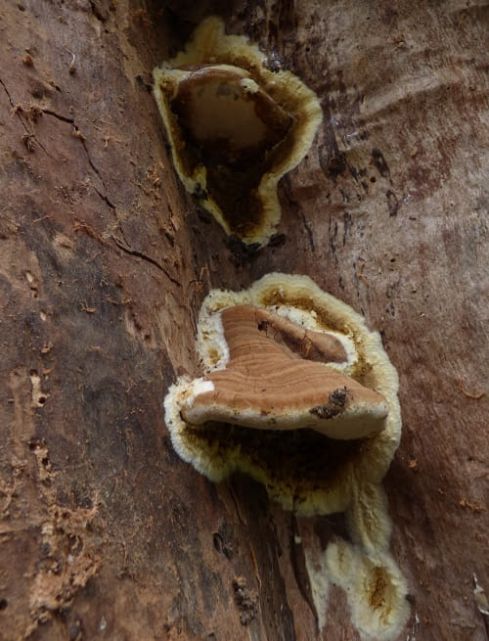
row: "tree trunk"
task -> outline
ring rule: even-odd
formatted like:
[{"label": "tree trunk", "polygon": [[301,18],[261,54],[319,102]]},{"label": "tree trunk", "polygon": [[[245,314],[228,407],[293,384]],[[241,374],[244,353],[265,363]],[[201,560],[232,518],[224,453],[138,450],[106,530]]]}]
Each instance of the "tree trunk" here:
[{"label": "tree trunk", "polygon": [[[341,526],[335,517],[298,518],[269,502],[263,487],[241,476],[214,486],[173,452],[163,419],[162,402],[169,385],[182,373],[199,374],[194,339],[199,306],[210,288],[241,289],[271,270],[309,275],[323,288],[364,314],[370,326],[381,331],[385,347],[400,376],[400,398],[404,425],[401,445],[385,481],[393,527],[391,550],[408,582],[411,617],[398,639],[480,641],[488,638],[489,617],[483,589],[489,589],[488,543],[487,328],[489,309],[489,181],[489,8],[478,0],[345,2],[305,0],[255,3],[193,2],[126,0],[4,0],[0,5],[0,234],[1,384],[0,391],[0,638],[48,640],[275,640],[358,639],[342,589],[331,586],[321,628],[306,559],[317,559]],[[175,177],[150,84],[152,68],[180,49],[204,14],[223,14],[228,32],[246,34],[277,62],[295,73],[319,94],[324,111],[324,123],[306,160],[281,183],[282,218],[279,241],[250,256],[229,243],[220,227],[194,206]]]}]

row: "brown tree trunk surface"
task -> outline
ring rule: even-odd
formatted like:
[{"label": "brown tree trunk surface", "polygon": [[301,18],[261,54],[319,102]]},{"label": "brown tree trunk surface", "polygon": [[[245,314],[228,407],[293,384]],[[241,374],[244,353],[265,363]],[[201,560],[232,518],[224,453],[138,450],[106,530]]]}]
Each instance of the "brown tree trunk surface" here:
[{"label": "brown tree trunk surface", "polygon": [[[364,314],[370,326],[381,331],[386,349],[400,375],[403,440],[385,481],[393,523],[392,552],[409,583],[411,618],[398,639],[415,641],[481,641],[488,638],[488,615],[484,613],[484,588],[489,591],[488,439],[489,203],[489,6],[481,0],[337,1],[146,2],[142,0],[3,0],[0,4],[0,434],[0,638],[44,640],[357,640],[343,591],[331,587],[324,629],[319,630],[303,550],[319,554],[338,526],[334,517],[297,518],[269,502],[262,486],[241,477],[215,486],[179,459],[172,449],[161,411],[164,395],[178,374],[199,372],[193,341],[202,297],[213,287],[241,289],[271,270],[311,275],[320,286]],[[175,177],[150,84],[152,68],[180,48],[204,14],[222,14],[229,32],[246,34],[275,60],[298,75],[321,96],[325,121],[306,160],[280,184],[283,214],[277,243],[250,256],[229,244],[220,227],[195,207]]]}]

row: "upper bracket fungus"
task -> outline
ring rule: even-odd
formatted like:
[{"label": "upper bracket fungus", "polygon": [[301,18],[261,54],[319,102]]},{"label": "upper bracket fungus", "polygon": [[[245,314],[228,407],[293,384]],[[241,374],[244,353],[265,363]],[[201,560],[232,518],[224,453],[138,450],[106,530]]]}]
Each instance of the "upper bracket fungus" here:
[{"label": "upper bracket fungus", "polygon": [[363,636],[388,640],[395,637],[409,615],[406,584],[389,552],[390,525],[386,500],[381,483],[399,443],[401,428],[397,374],[383,348],[379,334],[368,329],[363,318],[351,308],[320,289],[307,277],[272,273],[255,282],[248,290],[237,292],[212,290],[202,304],[198,326],[197,347],[204,371],[202,377],[192,380],[183,376],[170,389],[165,399],[165,417],[175,451],[211,480],[221,481],[235,471],[247,473],[264,485],[271,498],[302,515],[346,513],[351,541],[331,540],[322,559],[321,589],[312,592],[324,595],[329,581],[346,589],[354,623]]},{"label": "upper bracket fungus", "polygon": [[274,72],[267,68],[267,56],[243,36],[225,35],[223,20],[210,16],[200,24],[184,51],[154,70],[155,95],[171,145],[175,168],[186,189],[214,216],[228,234],[232,234],[247,244],[266,245],[279,220],[281,212],[277,194],[277,184],[281,177],[296,166],[307,152],[322,118],[321,108],[316,94],[289,71]]}]

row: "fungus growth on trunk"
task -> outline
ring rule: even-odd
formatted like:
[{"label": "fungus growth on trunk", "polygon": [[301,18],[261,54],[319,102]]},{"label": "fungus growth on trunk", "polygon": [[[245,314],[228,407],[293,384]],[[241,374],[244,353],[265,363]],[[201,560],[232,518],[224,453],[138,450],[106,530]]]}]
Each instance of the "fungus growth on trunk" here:
[{"label": "fungus growth on trunk", "polygon": [[184,51],[154,70],[155,96],[170,140],[175,168],[186,189],[193,195],[197,202],[214,216],[228,234],[232,234],[248,244],[264,245],[268,241],[280,219],[280,207],[277,194],[277,184],[281,177],[297,165],[308,151],[322,116],[317,95],[288,70],[274,72],[267,68],[267,57],[254,45],[250,44],[244,36],[225,35],[223,22],[219,18],[209,17],[200,24]]},{"label": "fungus growth on trunk", "polygon": [[329,542],[324,554],[319,587],[312,593],[321,594],[330,582],[345,588],[355,625],[361,632],[379,639],[394,639],[410,612],[406,600],[407,585],[389,552],[390,525],[386,500],[381,483],[399,443],[401,427],[397,374],[382,346],[379,334],[368,329],[363,318],[346,305],[318,288],[308,277],[268,274],[243,292],[214,290],[204,299],[199,318],[197,348],[204,370],[202,377],[191,380],[183,376],[171,387],[165,399],[165,418],[174,447],[181,457],[213,481],[221,481],[236,471],[244,472],[263,484],[271,498],[301,515],[345,513],[351,542],[340,538]]}]

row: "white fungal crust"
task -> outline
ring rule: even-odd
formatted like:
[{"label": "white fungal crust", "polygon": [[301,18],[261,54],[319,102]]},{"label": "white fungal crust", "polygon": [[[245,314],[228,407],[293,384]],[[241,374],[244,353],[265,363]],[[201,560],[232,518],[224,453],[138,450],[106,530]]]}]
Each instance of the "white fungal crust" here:
[{"label": "white fungal crust", "polygon": [[[165,418],[174,447],[181,457],[213,481],[222,481],[236,470],[247,473],[265,486],[270,497],[284,507],[305,515],[345,512],[352,544],[340,539],[329,543],[322,560],[307,560],[314,570],[309,578],[322,626],[326,620],[321,594],[326,596],[330,582],[345,589],[351,610],[353,623],[363,638],[385,641],[396,638],[409,614],[406,583],[389,552],[391,526],[381,482],[391,462],[400,440],[401,428],[397,373],[384,350],[378,333],[369,330],[363,318],[347,305],[323,291],[309,277],[272,273],[255,282],[248,290],[237,292],[214,290],[204,299],[199,318],[197,348],[206,373],[223,369],[230,358],[220,317],[224,309],[238,305],[252,305],[280,315],[309,330],[331,333],[341,341],[347,355],[345,363],[326,363],[325,367],[334,368],[382,395],[388,408],[384,429],[372,437],[359,442],[339,442],[320,436],[311,443],[304,466],[294,464],[295,451],[310,434],[283,432],[270,437],[270,430],[259,431],[217,424],[209,427],[209,432],[191,428],[182,418],[182,412],[199,393],[205,393],[206,377],[193,381],[183,378],[171,387],[165,401]],[[274,450],[271,460],[278,458],[277,468],[271,469],[269,460],[248,445],[251,437],[253,445],[259,440]],[[320,449],[331,450],[331,458],[319,462],[316,474],[301,477],[302,470],[308,470],[308,463],[321,456]],[[286,455],[290,457],[284,464],[281,442],[290,437],[294,439]],[[338,459],[342,460],[331,474],[327,467]]]},{"label": "white fungal crust", "polygon": [[[281,177],[301,161],[309,149],[322,118],[320,103],[315,93],[290,71],[272,71],[267,68],[267,57],[245,37],[225,34],[224,23],[219,17],[208,17],[199,26],[184,51],[154,70],[154,94],[171,143],[174,166],[185,188],[198,199],[200,205],[212,214],[228,234],[233,234],[247,244],[265,245],[277,226],[281,213],[276,187]],[[186,97],[185,110],[194,99],[199,108],[191,134],[203,141],[227,140],[234,149],[259,149],[263,143],[263,172],[256,179],[248,180],[249,186],[239,199],[219,198],[216,185],[228,182],[222,177],[212,181],[207,160],[191,158],[188,139],[175,108],[179,90],[186,83],[187,88],[193,84],[200,87]],[[234,190],[244,172],[231,169]],[[247,201],[243,211],[237,212],[238,201]],[[274,122],[274,114],[281,124],[278,128]],[[247,135],[248,143],[240,139]],[[205,74],[210,78],[205,85]],[[270,139],[267,147],[267,130]],[[260,119],[265,115],[265,125]],[[281,129],[284,135],[277,137]],[[258,163],[251,161],[252,168]]]}]

